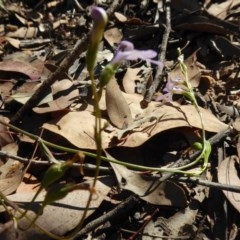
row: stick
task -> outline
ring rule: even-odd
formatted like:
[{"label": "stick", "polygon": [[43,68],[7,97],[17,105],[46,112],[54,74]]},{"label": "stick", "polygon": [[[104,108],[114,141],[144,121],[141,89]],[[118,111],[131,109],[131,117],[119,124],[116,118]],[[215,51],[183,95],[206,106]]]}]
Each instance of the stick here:
[{"label": "stick", "polygon": [[[163,35],[160,53],[159,56],[159,62],[160,60],[163,64],[165,61],[167,45],[169,37],[171,30],[171,7],[170,9],[171,0],[167,0],[165,1],[166,11],[166,26],[165,31]],[[162,79],[163,73],[163,68],[158,68],[155,76],[154,80],[150,86],[146,91],[144,98],[141,102],[141,106],[142,108],[146,108],[151,100],[153,95],[156,91]]]},{"label": "stick", "polygon": [[127,215],[130,209],[132,209],[138,202],[139,204],[139,199],[134,195],[129,196],[126,200],[122,202],[117,206],[113,209],[108,212],[102,216],[96,219],[89,223],[82,229],[81,229],[75,237],[79,238],[82,237],[88,233],[95,229],[99,226],[107,222],[108,221],[119,218],[124,215]]}]

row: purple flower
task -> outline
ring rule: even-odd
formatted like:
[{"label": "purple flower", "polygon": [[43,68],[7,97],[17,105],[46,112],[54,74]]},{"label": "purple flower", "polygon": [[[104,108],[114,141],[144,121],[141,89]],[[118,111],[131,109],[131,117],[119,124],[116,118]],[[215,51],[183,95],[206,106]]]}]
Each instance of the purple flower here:
[{"label": "purple flower", "polygon": [[162,95],[157,98],[156,101],[160,101],[171,102],[173,101],[172,96],[173,98],[173,94],[179,94],[184,95],[187,91],[188,93],[188,89],[185,85],[183,80],[179,78],[174,79],[170,78],[169,78],[165,87],[162,91],[166,93]]},{"label": "purple flower", "polygon": [[122,61],[127,60],[136,60],[141,59],[147,61],[148,61],[157,65],[160,67],[163,67],[163,64],[159,61],[152,60],[152,58],[156,57],[157,55],[157,53],[155,51],[151,50],[138,50],[134,49],[134,45],[131,42],[127,41],[121,41],[117,49],[116,54],[115,56],[111,62],[112,65],[119,65]]}]

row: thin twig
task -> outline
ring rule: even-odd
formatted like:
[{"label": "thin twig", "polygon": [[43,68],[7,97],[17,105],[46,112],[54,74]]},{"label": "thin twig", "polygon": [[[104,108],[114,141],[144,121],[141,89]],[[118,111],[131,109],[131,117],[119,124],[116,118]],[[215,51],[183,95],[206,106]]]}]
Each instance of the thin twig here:
[{"label": "thin twig", "polygon": [[[18,161],[24,164],[28,164],[30,161],[30,159],[17,156],[16,156],[4,151],[0,151],[0,158],[6,159],[10,158]],[[96,165],[87,163],[79,164],[81,163],[73,163],[72,167],[74,168],[78,168],[83,167],[85,171],[86,170],[95,171],[96,169]],[[40,165],[44,165],[48,166],[52,164],[48,161],[31,160],[31,164]],[[109,167],[100,166],[100,169],[101,173],[105,173],[108,174],[112,173],[113,170]],[[66,162],[63,160],[58,160],[59,164],[60,163]]]},{"label": "thin twig", "polygon": [[[171,0],[167,0],[165,1],[166,17],[166,26],[165,31],[163,35],[159,57],[159,62],[160,60],[163,64],[165,62],[167,46],[168,41],[171,30],[171,7],[170,9]],[[158,68],[155,76],[154,80],[150,86],[146,91],[144,98],[141,102],[141,104],[142,108],[146,108],[151,100],[153,95],[156,91],[162,79],[163,73],[163,68]]]},{"label": "thin twig", "polygon": [[120,217],[125,214],[128,214],[129,210],[133,208],[139,202],[138,198],[134,195],[131,195],[131,196],[117,206],[113,209],[102,216],[94,220],[87,224],[84,228],[80,230],[76,236],[77,238],[82,237],[88,233],[92,231],[101,225],[107,222]]},{"label": "thin twig", "polygon": [[202,180],[198,178],[186,177],[174,177],[173,179],[178,181],[179,182],[191,183],[204,186],[211,188],[213,188],[221,190],[229,191],[233,192],[240,193],[240,187],[236,185],[232,185],[219,183],[215,182],[210,182],[206,180]]},{"label": "thin twig", "polygon": [[[69,68],[80,55],[83,52],[87,49],[90,37],[92,33],[91,29],[87,34],[82,37],[76,44],[72,51],[64,60],[58,69],[47,78],[34,93],[29,99],[16,113],[12,118],[10,122],[11,124],[16,125],[19,123],[25,113],[28,112],[40,102],[46,95],[52,84],[60,77],[62,73],[67,71]],[[118,2],[120,1],[114,0],[113,2],[106,11],[109,16],[113,14],[117,7],[119,7],[121,3]]]}]

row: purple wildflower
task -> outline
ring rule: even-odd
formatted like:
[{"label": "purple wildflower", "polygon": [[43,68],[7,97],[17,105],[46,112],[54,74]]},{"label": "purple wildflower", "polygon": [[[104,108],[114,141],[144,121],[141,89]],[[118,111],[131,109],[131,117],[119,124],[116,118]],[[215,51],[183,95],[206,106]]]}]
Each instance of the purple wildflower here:
[{"label": "purple wildflower", "polygon": [[188,90],[186,86],[184,85],[184,81],[182,79],[178,78],[175,79],[169,78],[165,87],[162,91],[166,93],[162,95],[157,98],[156,101],[161,101],[172,102],[173,100],[173,94],[179,94],[184,95]]},{"label": "purple wildflower", "polygon": [[157,65],[160,67],[163,67],[163,64],[159,61],[152,60],[152,58],[156,57],[157,55],[157,53],[155,51],[151,50],[138,50],[134,49],[134,45],[131,42],[127,41],[121,41],[117,49],[116,54],[115,56],[111,62],[112,65],[119,65],[122,61],[127,60],[136,60],[141,59],[147,61],[148,61]]}]

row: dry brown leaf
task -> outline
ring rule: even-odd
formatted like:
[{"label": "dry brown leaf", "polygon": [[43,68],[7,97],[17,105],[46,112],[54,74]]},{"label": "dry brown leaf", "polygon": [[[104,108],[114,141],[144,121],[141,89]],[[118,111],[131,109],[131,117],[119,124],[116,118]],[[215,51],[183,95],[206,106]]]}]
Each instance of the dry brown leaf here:
[{"label": "dry brown leaf", "polygon": [[139,71],[140,73],[141,68],[128,68],[124,76],[122,81],[124,90],[127,93],[132,94],[136,93],[136,82],[138,79],[140,83],[140,76],[138,76]]},{"label": "dry brown leaf", "polygon": [[154,237],[162,239],[161,236],[166,235],[171,236],[171,238],[178,238],[180,234],[182,236],[189,235],[189,229],[190,229],[194,230],[193,226],[196,220],[196,217],[199,211],[200,203],[202,203],[205,198],[205,187],[201,186],[198,186],[194,188],[194,192],[196,193],[193,199],[184,210],[178,211],[172,216],[167,219],[162,217],[160,217],[153,221],[150,221],[146,226],[143,233],[147,233],[151,232],[151,239],[147,236],[142,239],[145,240],[152,240],[152,237]]},{"label": "dry brown leaf", "polygon": [[104,33],[104,37],[105,39],[109,44],[109,45],[113,47],[120,42],[123,37],[122,33],[120,32],[119,28],[112,28],[108,30],[107,29]]},{"label": "dry brown leaf", "polygon": [[[137,121],[134,122],[135,128],[131,129],[131,126],[124,130],[118,130],[118,135],[122,135],[129,131],[129,135],[122,144],[122,146],[135,147],[140,145],[146,141],[151,137],[155,135],[160,132],[170,129],[180,127],[193,127],[201,129],[201,124],[200,119],[193,105],[185,105],[181,106],[176,103],[172,103],[172,105],[165,105],[157,107],[152,107],[147,109],[147,111],[142,114],[142,118],[138,120],[141,124],[137,126]],[[204,125],[206,131],[213,132],[218,132],[228,128],[228,125],[221,122],[209,111],[201,108],[202,116]]]},{"label": "dry brown leaf", "polygon": [[68,79],[64,79],[56,82],[52,85],[51,90],[52,88],[53,101],[47,103],[47,107],[46,105],[33,108],[33,110],[37,113],[44,113],[62,110],[65,109],[70,106],[71,103],[78,97],[79,97],[79,92],[78,90],[73,83],[73,82]]},{"label": "dry brown leaf", "polygon": [[114,78],[107,84],[106,89],[106,96],[105,94],[107,112],[110,120],[117,128],[122,129],[123,129],[132,124],[133,122],[131,111],[124,97],[123,96],[118,84],[115,78]]},{"label": "dry brown leaf", "polygon": [[121,13],[119,12],[114,12],[114,15],[117,20],[122,23],[126,22],[127,21],[127,17]]},{"label": "dry brown leaf", "polygon": [[[233,185],[239,186],[240,184],[240,180],[238,171],[235,166],[239,164],[239,160],[237,156],[230,156],[222,161],[218,168],[218,179],[219,183]],[[226,197],[233,206],[240,212],[240,193],[237,193],[229,191],[223,191]]]},{"label": "dry brown leaf", "polygon": [[5,37],[6,40],[14,47],[18,49],[20,48],[20,40],[13,38],[9,37]]},{"label": "dry brown leaf", "polygon": [[[95,118],[93,114],[85,110],[80,112],[70,112],[63,116],[62,118],[54,120],[48,123],[43,123],[43,128],[60,135],[76,146],[87,149],[96,149],[96,146],[94,138],[94,130]],[[103,132],[103,146],[108,145],[110,140],[108,134],[108,133]],[[102,127],[107,124],[107,120],[102,120]]]},{"label": "dry brown leaf", "polygon": [[38,32],[38,28],[34,27],[21,27],[16,30],[17,31],[12,32],[8,32],[6,35],[7,37],[20,38],[29,39],[27,38],[32,38],[36,37],[36,36]]},{"label": "dry brown leaf", "polygon": [[[107,148],[115,146],[111,141],[114,135],[117,136],[120,132],[129,134],[127,138],[122,142],[118,143],[119,146],[134,147],[141,145],[150,138],[158,133],[169,129],[181,127],[192,127],[201,129],[201,122],[194,106],[190,105],[182,106],[176,103],[172,103],[171,105],[164,105],[162,106],[158,103],[151,102],[146,110],[141,109],[140,104],[142,97],[135,94],[123,94],[132,112],[133,116],[138,116],[139,120],[134,120],[132,127],[131,125],[127,128],[123,130],[115,129],[115,131],[103,131],[102,135],[103,143],[103,148]],[[70,112],[68,113],[60,119],[43,124],[43,128],[60,135],[79,148],[91,149],[95,149],[94,130],[95,119],[93,114],[91,113],[92,109],[89,107],[88,111],[76,112]],[[228,125],[221,122],[209,111],[204,109],[201,109],[203,120],[205,124],[205,130],[211,132],[218,132],[228,128]],[[103,99],[100,103],[101,109],[104,109],[105,102]],[[106,124],[108,120],[102,119],[102,125]],[[141,124],[137,124],[140,120]]]},{"label": "dry brown leaf", "polygon": [[[184,191],[181,187],[174,183],[170,181],[161,182],[157,179],[153,179],[145,177],[140,173],[135,172],[128,169],[124,166],[119,165],[111,163],[113,169],[117,178],[119,185],[122,189],[129,190],[138,195],[142,199],[152,204],[167,206],[180,207],[184,207],[187,203],[187,199]],[[107,154],[109,159],[112,157]]]},{"label": "dry brown leaf", "polygon": [[25,173],[22,181],[17,189],[16,193],[27,192],[37,192],[38,188],[39,190],[40,184],[40,183],[38,179],[33,175],[29,173]]},{"label": "dry brown leaf", "polygon": [[[8,158],[5,164],[0,167],[0,192],[6,196],[16,191],[16,190],[20,184],[23,176],[23,170],[22,172],[23,165],[18,161]],[[17,155],[18,147],[16,143],[10,143],[2,148],[2,151],[4,151],[10,154]]]},{"label": "dry brown leaf", "polygon": [[25,62],[17,61],[3,61],[5,62],[0,62],[0,71],[12,72],[16,72],[21,73],[27,76],[32,80],[39,80],[39,79],[41,76],[41,71],[40,71],[34,67],[30,64]]},{"label": "dry brown leaf", "polygon": [[228,14],[229,10],[230,9],[238,5],[239,5],[239,0],[228,0],[220,3],[215,3],[211,4],[211,6],[206,11],[214,16],[216,16],[220,19],[224,20]]},{"label": "dry brown leaf", "polygon": [[[13,142],[14,140],[11,135],[8,129],[5,125],[1,124],[0,125],[0,147],[2,147],[8,144]],[[0,116],[1,121],[8,122],[10,121],[5,117],[1,116]]]},{"label": "dry brown leaf", "polygon": [[[71,192],[64,198],[51,205],[46,206],[42,215],[39,216],[37,222],[40,226],[53,233],[61,236],[65,234],[76,227],[83,215],[84,210],[86,206],[87,201],[89,197],[89,190],[76,190]],[[106,178],[100,178],[97,182],[95,188],[97,194],[94,194],[88,210],[87,215],[88,216],[94,212],[105,198],[111,188],[107,185],[110,183],[111,185],[112,178]],[[31,191],[32,192],[18,193],[8,196],[8,199],[19,204],[21,208],[26,208],[29,203],[32,199],[35,193]],[[33,206],[35,211],[36,212],[39,207],[38,203],[43,201],[45,195],[42,191],[35,201],[37,203]],[[21,227],[29,225],[29,221],[24,218],[18,222]],[[31,237],[31,232],[35,233],[36,231],[39,232],[39,230],[35,228],[32,228],[28,231],[30,236],[28,239],[32,239]],[[33,217],[36,216],[34,212],[30,210],[29,215]],[[87,180],[86,183],[92,184],[92,180]]]}]

